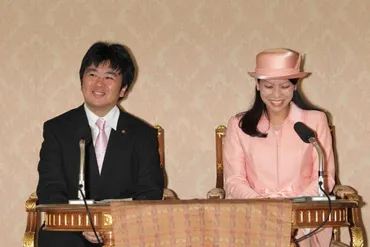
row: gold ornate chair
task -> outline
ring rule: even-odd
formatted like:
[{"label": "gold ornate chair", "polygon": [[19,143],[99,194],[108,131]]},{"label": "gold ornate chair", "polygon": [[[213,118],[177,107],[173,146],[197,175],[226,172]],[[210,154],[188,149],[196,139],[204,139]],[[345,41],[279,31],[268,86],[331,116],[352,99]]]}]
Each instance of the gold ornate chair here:
[{"label": "gold ornate chair", "polygon": [[[38,214],[36,210],[37,200],[38,200],[36,192],[33,192],[29,197],[25,204],[25,209],[27,213],[27,223],[23,241],[23,247],[37,247],[37,238],[38,230],[43,222],[42,215]],[[163,170],[165,179],[165,186],[163,194],[163,200],[174,200],[178,199],[176,193],[172,190],[167,188],[167,175],[165,169],[165,164],[164,141],[164,130],[161,126],[157,125],[153,127],[156,128],[158,132],[158,139],[160,159],[160,165]]]},{"label": "gold ornate chair", "polygon": [[[223,144],[223,138],[226,134],[226,130],[227,128],[223,125],[221,125],[216,128],[215,132],[216,152],[216,187],[207,192],[207,199],[225,199],[226,194],[223,188],[224,187],[223,172],[223,156],[222,152]],[[351,212],[351,222],[348,222],[348,225],[351,238],[351,245],[347,245],[340,242],[340,228],[333,228],[333,237],[332,246],[342,247],[345,246],[353,246],[353,243],[356,243],[355,246],[364,246],[362,230],[361,231],[362,222],[360,216],[358,207],[355,212]],[[337,198],[349,200],[357,202],[360,208],[361,202],[360,198],[352,187],[344,185],[336,185],[334,188],[333,193]],[[331,126],[331,132],[333,136],[334,127]]]},{"label": "gold ornate chair", "polygon": [[168,183],[168,179],[167,174],[165,168],[165,161],[164,142],[164,130],[161,126],[157,125],[154,127],[157,129],[158,133],[159,154],[160,156],[160,165],[163,170],[164,174],[165,181],[165,185],[163,195],[163,200],[169,200],[178,199],[178,197],[174,191],[170,189],[167,188]]}]

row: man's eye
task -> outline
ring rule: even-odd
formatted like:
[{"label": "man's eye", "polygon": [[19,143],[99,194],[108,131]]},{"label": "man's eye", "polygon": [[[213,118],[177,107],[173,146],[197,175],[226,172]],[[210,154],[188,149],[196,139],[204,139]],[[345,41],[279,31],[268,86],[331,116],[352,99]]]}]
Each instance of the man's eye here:
[{"label": "man's eye", "polygon": [[96,74],[92,73],[89,73],[88,76],[92,77],[96,77]]},{"label": "man's eye", "polygon": [[265,88],[270,89],[274,88],[271,86],[266,86],[265,84]]},{"label": "man's eye", "polygon": [[107,80],[113,80],[115,78],[111,77],[106,77]]}]

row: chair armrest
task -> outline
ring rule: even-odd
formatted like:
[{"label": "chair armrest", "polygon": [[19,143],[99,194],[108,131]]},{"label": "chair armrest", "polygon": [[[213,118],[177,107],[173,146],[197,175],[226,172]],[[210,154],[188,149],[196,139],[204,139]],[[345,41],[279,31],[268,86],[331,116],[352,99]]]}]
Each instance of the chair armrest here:
[{"label": "chair armrest", "polygon": [[359,202],[360,200],[360,198],[356,191],[352,187],[345,185],[336,185],[333,191],[334,195],[342,199],[345,199]]},{"label": "chair armrest", "polygon": [[23,246],[26,247],[33,247],[37,245],[35,244],[38,228],[38,221],[37,223],[38,217],[37,219],[36,204],[38,199],[35,191],[29,197],[25,204],[25,209],[27,213],[27,224],[23,240]]},{"label": "chair armrest", "polygon": [[166,188],[164,188],[163,195],[163,200],[178,200],[178,198],[176,194],[173,190]]},{"label": "chair armrest", "polygon": [[207,194],[207,199],[225,199],[225,193],[224,189],[218,188],[214,188],[210,190]]}]

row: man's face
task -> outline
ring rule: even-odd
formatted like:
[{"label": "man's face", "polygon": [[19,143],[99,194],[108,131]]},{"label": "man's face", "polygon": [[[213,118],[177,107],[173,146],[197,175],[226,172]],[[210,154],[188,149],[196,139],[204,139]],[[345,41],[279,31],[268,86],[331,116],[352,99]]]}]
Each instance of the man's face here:
[{"label": "man's face", "polygon": [[96,67],[95,65],[91,65],[87,67],[84,73],[82,80],[82,91],[85,102],[88,108],[98,116],[102,117],[106,115],[117,103],[120,97],[124,97],[127,87],[127,86],[121,89],[122,81],[122,75],[116,70],[112,70],[109,63],[102,63]]}]

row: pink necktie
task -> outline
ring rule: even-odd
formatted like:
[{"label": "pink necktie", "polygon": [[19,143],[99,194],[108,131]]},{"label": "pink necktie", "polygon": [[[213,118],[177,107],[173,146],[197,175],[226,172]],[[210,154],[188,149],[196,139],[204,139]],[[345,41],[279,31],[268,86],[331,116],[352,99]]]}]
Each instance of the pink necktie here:
[{"label": "pink necktie", "polygon": [[99,133],[96,139],[95,144],[95,150],[98,166],[99,170],[99,174],[101,173],[103,162],[107,146],[108,141],[107,140],[107,136],[105,132],[105,120],[101,118],[99,118],[96,123],[99,129]]}]

